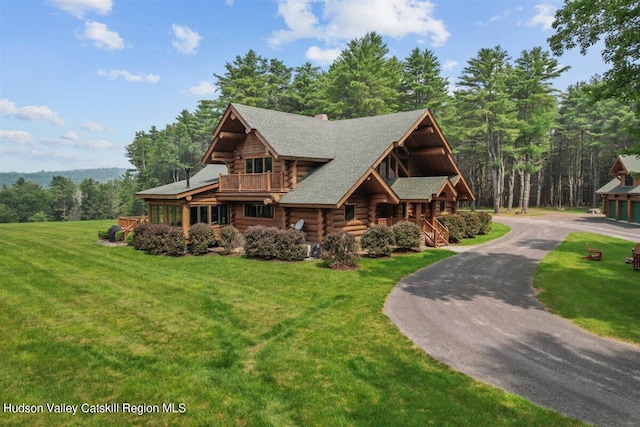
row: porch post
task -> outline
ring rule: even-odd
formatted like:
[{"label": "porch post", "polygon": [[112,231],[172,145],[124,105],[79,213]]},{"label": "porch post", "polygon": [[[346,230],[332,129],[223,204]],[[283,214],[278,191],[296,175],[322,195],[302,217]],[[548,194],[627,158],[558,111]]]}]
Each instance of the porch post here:
[{"label": "porch post", "polygon": [[185,204],[182,205],[182,225],[183,233],[187,238],[189,237],[190,217],[190,210],[189,205],[185,203]]}]

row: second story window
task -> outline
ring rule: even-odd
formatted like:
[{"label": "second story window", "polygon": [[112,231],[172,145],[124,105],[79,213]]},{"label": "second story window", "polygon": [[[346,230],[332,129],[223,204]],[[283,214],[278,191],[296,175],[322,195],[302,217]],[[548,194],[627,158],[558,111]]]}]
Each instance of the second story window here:
[{"label": "second story window", "polygon": [[273,170],[273,159],[270,157],[265,157],[263,158],[251,158],[245,159],[245,173],[249,174],[256,173],[260,173],[269,172]]},{"label": "second story window", "polygon": [[624,178],[624,186],[633,186],[634,182],[633,176],[629,175],[625,175]]}]

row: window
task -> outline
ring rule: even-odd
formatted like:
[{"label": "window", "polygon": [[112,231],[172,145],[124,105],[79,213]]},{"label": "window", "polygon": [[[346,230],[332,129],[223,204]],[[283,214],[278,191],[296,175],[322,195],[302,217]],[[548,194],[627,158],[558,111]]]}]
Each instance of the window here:
[{"label": "window", "polygon": [[213,225],[229,225],[229,205],[212,205],[210,206],[199,206],[191,207],[190,221],[192,225],[199,223],[203,223]]},{"label": "window", "polygon": [[164,223],[164,206],[162,205],[151,205],[150,219],[151,223],[157,224],[161,224]]},{"label": "window", "polygon": [[401,214],[402,218],[407,218],[408,216],[407,207],[407,203],[405,202],[406,203],[402,203],[401,208]]},{"label": "window", "polygon": [[244,204],[244,216],[246,217],[269,218],[273,218],[273,214],[272,205],[254,204]]},{"label": "window", "polygon": [[446,212],[446,205],[445,201],[440,201],[439,204],[439,209],[440,213],[442,213]]},{"label": "window", "polygon": [[229,225],[229,205],[215,205],[211,207],[211,225]]},{"label": "window", "polygon": [[633,186],[633,180],[634,182],[633,176],[629,175],[625,175],[624,178],[624,186]]},{"label": "window", "polygon": [[193,225],[199,223],[203,223],[208,224],[208,206],[197,206],[195,207],[191,207],[190,212],[190,224]]},{"label": "window", "polygon": [[268,172],[273,170],[273,159],[270,157],[265,157],[263,158],[251,158],[245,160],[245,173],[249,174],[256,173],[261,173]]},{"label": "window", "polygon": [[351,204],[349,205],[345,205],[344,210],[345,208],[345,219],[346,221],[350,221],[355,219],[356,207],[355,205]]},{"label": "window", "polygon": [[168,225],[173,226],[182,226],[182,207],[180,206],[168,206]]}]

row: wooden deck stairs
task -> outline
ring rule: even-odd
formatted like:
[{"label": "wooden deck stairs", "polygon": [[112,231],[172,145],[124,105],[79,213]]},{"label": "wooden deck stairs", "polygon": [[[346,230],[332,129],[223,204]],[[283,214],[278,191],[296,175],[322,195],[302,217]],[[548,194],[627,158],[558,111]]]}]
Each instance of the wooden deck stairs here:
[{"label": "wooden deck stairs", "polygon": [[436,219],[434,219],[435,223],[435,226],[427,221],[422,221],[422,228],[423,234],[425,238],[425,245],[432,247],[438,247],[445,246],[449,245],[449,229]]}]

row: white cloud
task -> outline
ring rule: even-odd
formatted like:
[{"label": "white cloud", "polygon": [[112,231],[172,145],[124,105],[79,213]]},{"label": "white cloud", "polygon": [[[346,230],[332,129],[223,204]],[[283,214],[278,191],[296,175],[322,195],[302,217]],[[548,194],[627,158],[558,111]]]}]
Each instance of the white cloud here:
[{"label": "white cloud", "polygon": [[199,81],[197,85],[189,88],[190,93],[197,95],[211,95],[215,93],[218,89],[211,83],[207,81]]},{"label": "white cloud", "polygon": [[125,79],[126,82],[133,83],[157,83],[160,79],[160,77],[156,75],[150,74],[145,75],[132,73],[126,70],[112,70],[108,72],[100,69],[97,73],[99,76],[109,78],[107,79],[113,80],[117,79],[121,77]]},{"label": "white cloud", "polygon": [[89,150],[98,149],[111,149],[115,145],[108,141],[104,140],[92,140],[70,139],[64,135],[59,138],[45,138],[41,139],[41,142],[47,145],[66,146]]},{"label": "white cloud", "polygon": [[101,124],[94,122],[90,121],[86,121],[82,123],[82,129],[93,132],[100,132],[105,130],[103,126]]},{"label": "white cloud", "polygon": [[32,140],[31,136],[28,132],[24,131],[4,130],[0,130],[0,139],[16,143],[22,145],[29,144]]},{"label": "white cloud", "polygon": [[[400,38],[410,34],[415,34],[429,37],[433,46],[441,46],[451,37],[443,21],[433,18],[434,3],[426,0],[278,0],[278,14],[283,17],[287,28],[274,31],[267,42],[273,49],[299,39],[308,38],[322,40],[329,46],[335,46],[341,42],[362,36],[370,31],[375,31],[384,36]],[[312,7],[320,3],[321,11],[315,12]]]},{"label": "white cloud", "polygon": [[322,65],[326,65],[330,64],[341,54],[342,50],[338,48],[330,49],[332,48],[324,49],[320,48],[316,46],[312,46],[304,53],[309,60]]},{"label": "white cloud", "polygon": [[94,12],[101,15],[105,15],[109,13],[113,6],[112,0],[47,0],[52,6],[61,10],[79,19],[83,19],[86,13],[90,12]]},{"label": "white cloud", "polygon": [[226,0],[225,3],[228,6],[233,6],[234,4],[234,0]]},{"label": "white cloud", "polygon": [[117,32],[109,30],[105,24],[88,20],[84,25],[84,31],[76,34],[76,37],[80,39],[85,39],[93,41],[94,46],[101,49],[109,51],[119,50],[124,48],[124,41]]},{"label": "white cloud", "polygon": [[172,31],[175,38],[172,42],[172,45],[180,52],[185,54],[192,55],[196,53],[196,48],[198,47],[201,37],[199,34],[188,27],[174,24],[172,26]]},{"label": "white cloud", "polygon": [[538,25],[542,26],[542,31],[551,29],[555,18],[556,7],[548,4],[540,4],[533,7],[539,12],[529,20],[526,25],[529,26],[534,26]]},{"label": "white cloud", "polygon": [[459,63],[457,61],[453,60],[448,60],[443,64],[442,69],[445,71],[449,71],[455,68],[459,67]]},{"label": "white cloud", "polygon": [[73,141],[78,140],[78,135],[73,131],[68,131],[61,135],[61,138],[66,140]]},{"label": "white cloud", "polygon": [[44,121],[59,125],[65,124],[64,122],[58,115],[58,113],[52,110],[47,106],[29,106],[17,108],[15,103],[7,99],[0,99],[0,114],[17,118],[18,119],[28,121]]}]

